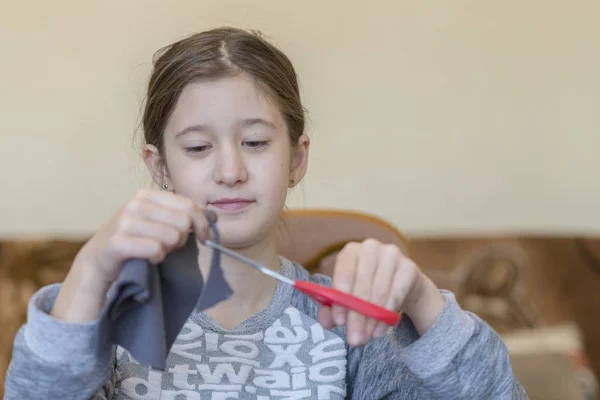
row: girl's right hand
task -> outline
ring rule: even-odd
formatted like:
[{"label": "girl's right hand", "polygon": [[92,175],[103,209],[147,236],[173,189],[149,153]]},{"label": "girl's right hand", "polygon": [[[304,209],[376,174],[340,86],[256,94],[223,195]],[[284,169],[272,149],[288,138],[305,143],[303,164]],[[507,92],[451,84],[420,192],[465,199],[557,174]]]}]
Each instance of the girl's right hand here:
[{"label": "girl's right hand", "polygon": [[72,268],[80,270],[80,277],[89,283],[94,282],[107,287],[115,280],[126,260],[134,258],[148,260],[154,264],[161,263],[168,253],[184,245],[192,230],[201,241],[209,238],[209,224],[202,210],[189,198],[169,192],[149,189],[142,189],[84,245],[76,257]]}]

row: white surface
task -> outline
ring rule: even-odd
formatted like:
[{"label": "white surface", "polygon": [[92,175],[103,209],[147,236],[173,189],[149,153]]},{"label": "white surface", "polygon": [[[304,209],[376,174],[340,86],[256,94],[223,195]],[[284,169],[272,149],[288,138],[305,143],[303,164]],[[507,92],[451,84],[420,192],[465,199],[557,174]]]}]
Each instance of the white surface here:
[{"label": "white surface", "polygon": [[333,207],[364,210],[385,217],[409,235],[499,232],[600,233],[600,163],[598,155],[600,148],[600,4],[597,0],[549,1],[538,0],[491,2],[470,1],[438,2],[390,1],[351,2],[338,0],[293,2],[269,0],[241,1],[161,1],[157,0],[93,1],[56,0],[51,2],[3,0],[0,15],[0,122],[0,168],[4,173],[0,186],[0,235],[85,234],[94,230],[141,186],[149,182],[132,139],[153,51],[196,30],[227,24],[261,29],[288,53],[299,71],[307,108],[311,113],[312,156],[307,180],[293,195],[288,206]]}]

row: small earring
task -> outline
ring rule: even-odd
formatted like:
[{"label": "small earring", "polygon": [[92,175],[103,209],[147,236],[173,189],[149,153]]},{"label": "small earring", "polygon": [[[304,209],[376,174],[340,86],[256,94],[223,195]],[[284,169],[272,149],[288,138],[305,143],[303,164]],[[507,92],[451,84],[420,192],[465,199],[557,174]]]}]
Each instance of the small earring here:
[{"label": "small earring", "polygon": [[294,180],[292,179],[290,179],[289,183],[292,184],[294,184]]},{"label": "small earring", "polygon": [[163,187],[166,191],[168,188],[168,184],[165,183],[163,186]]}]

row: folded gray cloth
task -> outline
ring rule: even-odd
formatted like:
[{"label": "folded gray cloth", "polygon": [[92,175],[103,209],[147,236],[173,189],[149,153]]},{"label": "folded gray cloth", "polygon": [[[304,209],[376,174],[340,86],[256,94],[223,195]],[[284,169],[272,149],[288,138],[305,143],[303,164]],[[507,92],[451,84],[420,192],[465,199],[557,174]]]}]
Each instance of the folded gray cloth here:
[{"label": "folded gray cloth", "polygon": [[[220,263],[220,251],[213,250],[209,275],[205,284],[200,272],[198,262],[198,249],[195,235],[190,234],[186,244],[179,249],[167,255],[164,261],[158,265],[152,265],[146,260],[133,259],[126,262],[108,294],[108,299],[100,315],[98,351],[105,351],[111,345],[118,345],[128,350],[138,363],[160,370],[165,370],[167,356],[177,336],[192,312],[207,309],[230,297],[233,293],[223,274]],[[216,214],[206,212],[215,243],[220,243],[219,233],[216,227]]]}]

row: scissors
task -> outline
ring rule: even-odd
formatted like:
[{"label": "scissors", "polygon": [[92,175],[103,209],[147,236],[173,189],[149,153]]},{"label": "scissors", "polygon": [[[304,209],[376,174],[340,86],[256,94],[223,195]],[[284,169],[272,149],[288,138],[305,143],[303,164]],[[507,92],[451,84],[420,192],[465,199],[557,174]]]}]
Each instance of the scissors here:
[{"label": "scissors", "polygon": [[400,314],[347,293],[338,290],[302,280],[293,280],[273,271],[267,267],[258,263],[257,262],[210,240],[205,240],[204,244],[246,264],[254,267],[263,273],[291,286],[323,305],[327,306],[338,305],[354,311],[366,316],[383,322],[391,326],[396,326],[400,319]]}]

